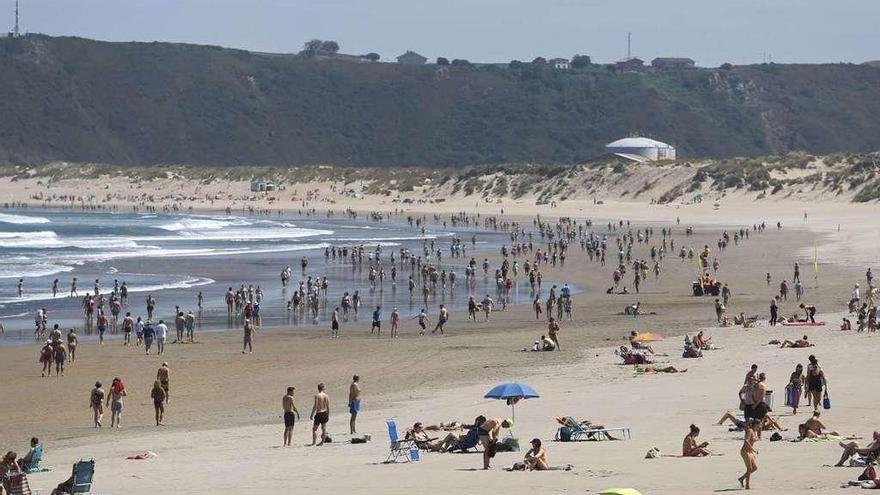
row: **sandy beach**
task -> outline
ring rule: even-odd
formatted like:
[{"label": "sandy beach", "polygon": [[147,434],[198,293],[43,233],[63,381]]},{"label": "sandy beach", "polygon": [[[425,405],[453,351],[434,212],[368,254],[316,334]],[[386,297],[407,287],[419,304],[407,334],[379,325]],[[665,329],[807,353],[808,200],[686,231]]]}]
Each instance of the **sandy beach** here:
[{"label": "sandy beach", "polygon": [[[877,206],[833,202],[755,201],[750,196],[730,194],[693,205],[574,199],[537,207],[533,198],[489,202],[454,194],[441,203],[399,204],[382,195],[343,197],[328,183],[310,183],[296,188],[316,192],[313,201],[260,201],[157,201],[154,205],[221,211],[227,207],[296,211],[303,208],[395,212],[402,219],[408,215],[447,216],[460,210],[530,223],[534,217],[592,219],[598,233],[609,220],[628,219],[633,230],[653,226],[657,244],[661,227],[673,227],[676,246],[712,246],[721,264],[718,277],[733,289],[728,314],[760,315],[757,328],[715,327],[712,298],[691,296],[695,264],[667,254],[659,281],[650,276],[639,295],[606,294],[615,260],[604,267],[588,261],[579,246],[571,245],[565,267],[542,267],[546,279],[568,282],[583,290],[574,297],[574,322],[562,322],[560,353],[520,352],[546,331],[546,321],[537,322],[528,304],[493,312],[490,322],[469,323],[463,312],[453,313],[446,336],[418,336],[414,321],[404,321],[400,339],[370,338],[368,317],[343,326],[341,339],[329,340],[329,331],[307,336],[276,331],[256,334],[254,355],[240,355],[240,331],[205,334],[196,345],[169,345],[164,357],[117,345],[82,344],[65,377],[40,378],[37,345],[0,348],[0,356],[7,378],[2,389],[0,436],[6,449],[24,450],[30,436],[39,436],[46,447],[44,465],[52,471],[29,476],[31,485],[46,492],[68,476],[71,464],[79,458],[96,458],[95,493],[209,493],[227,489],[243,493],[276,493],[306,489],[356,493],[534,493],[596,493],[608,487],[631,487],[648,494],[697,494],[740,489],[742,433],[713,425],[726,410],[737,410],[737,393],[750,364],[757,363],[774,391],[784,442],[759,441],[758,471],[751,479],[756,493],[831,493],[862,472],[856,468],[832,468],[842,450],[834,443],[791,443],[809,409],[792,418],[781,397],[790,372],[814,353],[827,374],[833,407],[821,416],[828,428],[869,441],[879,402],[864,390],[876,334],[836,331],[853,283],[865,283],[864,271],[875,259]],[[510,473],[503,470],[521,459],[522,453],[498,453],[489,472],[482,472],[480,454],[423,454],[420,463],[384,465],[388,447],[385,419],[394,418],[402,430],[415,423],[470,422],[476,416],[509,417],[506,404],[481,398],[494,385],[507,380],[530,383],[542,396],[517,405],[515,431],[522,444],[533,437],[544,440],[552,466],[572,465],[570,472]],[[803,329],[767,326],[767,307],[782,278],[790,280],[793,262],[800,262],[806,301],[816,305],[828,325],[807,330],[815,349],[781,349],[768,341],[801,338]],[[632,330],[664,333],[666,340],[653,344],[661,364],[689,369],[685,374],[638,375],[612,352]],[[97,377],[107,384],[113,376],[123,376],[128,392],[122,430],[92,429],[87,395]],[[568,415],[632,429],[631,441],[555,443],[556,417]],[[318,382],[326,383],[331,400],[330,445],[309,448],[311,397]],[[153,427],[149,388],[163,359],[172,368],[171,397],[164,428]],[[703,428],[701,436],[720,457],[644,459],[649,448],[676,455],[691,422]],[[363,446],[349,443],[346,395],[351,374],[360,374],[364,393],[358,431],[373,438]],[[296,425],[293,448],[281,448],[281,399],[287,386],[294,386],[302,420]],[[683,336],[704,329],[718,347],[698,359],[681,359]],[[713,246],[723,231],[749,227],[764,220],[769,228],[718,254]],[[23,201],[39,188],[37,180],[1,181],[0,194]],[[52,186],[55,194],[100,194],[80,181]],[[635,319],[617,314],[638,300],[646,313]],[[780,315],[788,316],[799,311],[792,295],[780,305]],[[212,185],[245,196],[247,183]],[[127,209],[136,203],[117,198],[97,204]],[[160,180],[137,187],[157,194],[168,185]],[[647,259],[651,243],[634,245],[634,257]],[[141,451],[154,451],[158,457],[146,460],[125,460]],[[133,186],[116,180],[111,187],[122,191]],[[499,253],[487,254],[494,268],[501,260]],[[814,280],[813,257],[818,256],[819,276]],[[685,225],[695,228],[694,237],[684,237]]]}]

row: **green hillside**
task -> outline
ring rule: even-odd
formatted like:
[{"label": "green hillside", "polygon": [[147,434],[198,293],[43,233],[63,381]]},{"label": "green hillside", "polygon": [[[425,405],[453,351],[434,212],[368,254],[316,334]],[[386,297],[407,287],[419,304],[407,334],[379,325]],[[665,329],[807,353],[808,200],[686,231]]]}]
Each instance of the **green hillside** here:
[{"label": "green hillside", "polygon": [[602,65],[565,72],[530,64],[518,69],[496,66],[449,67],[415,66],[261,54],[215,47],[162,43],[113,43],[33,35],[0,42],[0,163],[34,163],[57,160],[127,164],[207,164],[463,165],[528,161],[550,163],[582,162],[601,153],[605,143],[634,132],[671,143],[687,158],[764,155],[799,150],[821,153],[880,150],[880,68],[863,65],[767,65],[646,73],[620,73]]}]

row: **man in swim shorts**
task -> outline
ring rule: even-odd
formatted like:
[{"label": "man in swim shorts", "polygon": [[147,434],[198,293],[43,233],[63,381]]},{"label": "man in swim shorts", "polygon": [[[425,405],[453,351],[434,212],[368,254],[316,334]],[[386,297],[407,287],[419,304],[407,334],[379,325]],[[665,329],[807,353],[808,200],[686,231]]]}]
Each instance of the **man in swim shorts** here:
[{"label": "man in swim shorts", "polygon": [[290,446],[292,441],[293,431],[295,423],[299,416],[299,412],[296,407],[294,400],[295,387],[288,387],[286,395],[282,398],[283,414],[285,427],[284,432],[284,446]]},{"label": "man in swim shorts", "polygon": [[359,384],[359,375],[354,375],[350,386],[349,397],[350,425],[350,433],[355,436],[356,432],[356,420],[359,412],[361,403],[360,398],[361,390]]},{"label": "man in swim shorts", "polygon": [[[329,420],[330,404],[328,395],[325,392],[325,388],[323,383],[319,383],[317,386],[318,391],[314,397],[313,407],[309,418],[313,421],[313,440],[311,446],[323,444],[326,437],[326,425]],[[317,431],[320,426],[321,430],[321,442],[316,444]]]},{"label": "man in swim shorts", "polygon": [[163,362],[161,367],[157,371],[157,375],[156,379],[160,382],[161,387],[165,393],[164,402],[168,403],[170,399],[169,387],[170,381],[170,370],[169,366],[167,362]]}]

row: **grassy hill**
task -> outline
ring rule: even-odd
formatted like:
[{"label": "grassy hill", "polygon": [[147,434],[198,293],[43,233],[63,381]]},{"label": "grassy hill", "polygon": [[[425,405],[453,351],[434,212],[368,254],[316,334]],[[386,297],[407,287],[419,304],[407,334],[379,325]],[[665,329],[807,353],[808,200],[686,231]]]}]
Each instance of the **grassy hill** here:
[{"label": "grassy hill", "polygon": [[0,163],[37,163],[58,160],[123,164],[268,165],[300,165],[304,164],[452,166],[520,162],[563,163],[581,162],[600,154],[605,143],[634,132],[675,144],[681,157],[700,158],[765,155],[800,150],[822,153],[840,151],[863,152],[880,148],[880,68],[864,65],[764,65],[637,74],[619,72],[599,66],[565,72],[530,64],[518,69],[495,66],[458,67],[404,66],[253,53],[216,47],[161,43],[114,43],[34,35],[0,42]]}]

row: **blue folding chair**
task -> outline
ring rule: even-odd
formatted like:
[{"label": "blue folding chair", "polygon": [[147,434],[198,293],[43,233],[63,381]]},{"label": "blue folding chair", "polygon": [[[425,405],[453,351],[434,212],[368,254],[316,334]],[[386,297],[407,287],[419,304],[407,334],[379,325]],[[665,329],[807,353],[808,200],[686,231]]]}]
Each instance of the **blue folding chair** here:
[{"label": "blue folding chair", "polygon": [[27,474],[37,473],[42,471],[42,467],[40,465],[42,459],[43,451],[43,446],[40,444],[34,448],[34,451],[31,457],[30,463],[26,470]]},{"label": "blue folding chair", "polygon": [[386,421],[390,443],[390,452],[385,463],[397,462],[398,459],[403,458],[406,462],[417,461],[420,459],[417,447],[412,439],[402,439],[399,437],[395,420],[391,419]]}]

